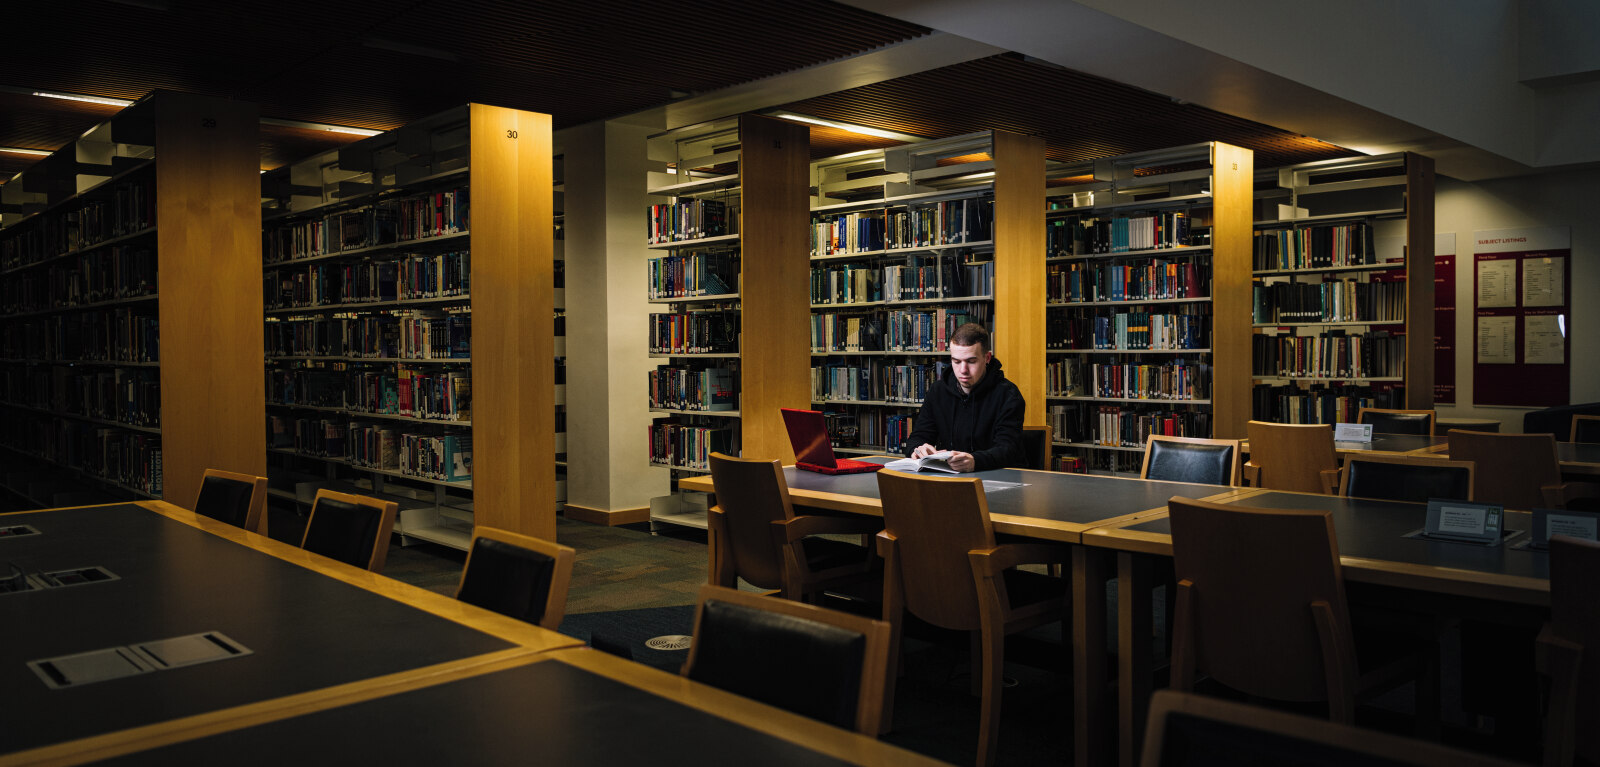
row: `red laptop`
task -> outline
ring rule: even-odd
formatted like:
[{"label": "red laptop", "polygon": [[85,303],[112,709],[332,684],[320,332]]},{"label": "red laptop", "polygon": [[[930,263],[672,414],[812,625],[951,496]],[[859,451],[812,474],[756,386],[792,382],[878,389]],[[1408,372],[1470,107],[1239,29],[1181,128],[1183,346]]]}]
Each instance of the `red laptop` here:
[{"label": "red laptop", "polygon": [[856,460],[841,460],[836,458],[828,438],[823,414],[818,411],[780,408],[792,446],[797,458],[797,467],[804,470],[831,475],[873,472],[884,468],[881,464]]}]

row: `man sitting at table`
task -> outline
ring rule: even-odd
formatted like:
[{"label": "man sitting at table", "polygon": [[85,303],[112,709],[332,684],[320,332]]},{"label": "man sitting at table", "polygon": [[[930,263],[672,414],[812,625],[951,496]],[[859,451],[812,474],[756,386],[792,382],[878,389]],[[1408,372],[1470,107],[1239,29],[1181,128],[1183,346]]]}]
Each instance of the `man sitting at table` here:
[{"label": "man sitting at table", "polygon": [[994,358],[988,331],[981,325],[970,323],[959,326],[949,340],[950,369],[927,392],[907,444],[914,446],[908,455],[913,458],[921,458],[940,451],[951,450],[950,467],[962,473],[1009,467],[1026,467],[1028,462],[1022,440],[1022,429],[1025,401],[1016,385],[1005,379],[1000,362]]}]

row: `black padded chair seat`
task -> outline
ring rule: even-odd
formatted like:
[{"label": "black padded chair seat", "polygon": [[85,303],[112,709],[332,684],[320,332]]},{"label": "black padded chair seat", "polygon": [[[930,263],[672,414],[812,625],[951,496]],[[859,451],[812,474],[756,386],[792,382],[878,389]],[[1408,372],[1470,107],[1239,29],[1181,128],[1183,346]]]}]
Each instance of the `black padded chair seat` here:
[{"label": "black padded chair seat", "polygon": [[1150,453],[1147,479],[1200,484],[1229,485],[1233,482],[1232,471],[1234,458],[1232,445],[1221,445],[1152,440],[1149,446]]},{"label": "black padded chair seat", "polygon": [[1471,474],[1465,467],[1431,466],[1410,465],[1372,461],[1350,460],[1344,469],[1348,473],[1347,496],[1409,502],[1424,503],[1433,498],[1464,500],[1470,495]]},{"label": "black padded chair seat", "polygon": [[537,625],[544,616],[556,560],[544,554],[492,538],[477,537],[471,555],[470,566],[461,585],[457,598],[462,601]]},{"label": "black padded chair seat", "polygon": [[365,570],[371,560],[382,516],[379,510],[327,497],[317,501],[302,548]]},{"label": "black padded chair seat", "polygon": [[203,479],[202,486],[194,510],[197,514],[222,521],[238,527],[244,527],[248,517],[250,503],[254,487],[251,483],[242,482],[218,476],[208,476]]},{"label": "black padded chair seat", "polygon": [[784,615],[709,599],[703,603],[699,634],[694,639],[696,645],[694,666],[687,672],[690,679],[847,729],[854,729],[866,640],[862,634],[804,618]]}]

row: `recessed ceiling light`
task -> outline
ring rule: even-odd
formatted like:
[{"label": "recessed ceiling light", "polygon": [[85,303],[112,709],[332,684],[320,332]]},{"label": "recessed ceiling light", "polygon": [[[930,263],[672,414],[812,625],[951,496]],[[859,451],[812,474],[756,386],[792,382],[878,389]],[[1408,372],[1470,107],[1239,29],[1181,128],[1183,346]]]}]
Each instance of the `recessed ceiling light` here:
[{"label": "recessed ceiling light", "polygon": [[359,136],[378,136],[382,131],[373,130],[330,124],[262,117],[259,121],[265,125],[270,125],[322,131]]},{"label": "recessed ceiling light", "polygon": [[0,147],[0,152],[29,155],[47,156],[53,153],[45,150],[30,149],[14,147]]},{"label": "recessed ceiling light", "polygon": [[123,107],[133,104],[131,100],[62,93],[45,91],[33,91],[32,95],[43,97]]},{"label": "recessed ceiling light", "polygon": [[777,118],[837,129],[856,134],[901,141],[916,140],[915,137],[879,129],[828,120],[787,112],[776,112],[771,115]]}]

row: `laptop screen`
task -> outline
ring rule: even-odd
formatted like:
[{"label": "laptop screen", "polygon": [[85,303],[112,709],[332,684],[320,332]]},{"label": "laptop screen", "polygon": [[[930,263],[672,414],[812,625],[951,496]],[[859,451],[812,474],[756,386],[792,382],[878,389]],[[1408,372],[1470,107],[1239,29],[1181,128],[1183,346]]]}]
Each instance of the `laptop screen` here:
[{"label": "laptop screen", "polygon": [[819,411],[782,408],[780,409],[797,462],[816,465],[832,469],[838,466],[827,435],[823,414]]}]

